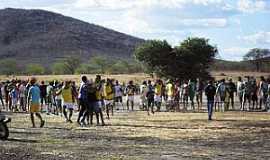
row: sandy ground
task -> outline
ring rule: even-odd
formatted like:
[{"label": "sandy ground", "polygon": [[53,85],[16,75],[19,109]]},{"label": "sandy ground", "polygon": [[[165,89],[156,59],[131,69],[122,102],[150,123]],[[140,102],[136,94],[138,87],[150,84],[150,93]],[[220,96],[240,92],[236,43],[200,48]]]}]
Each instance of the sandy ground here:
[{"label": "sandy ground", "polygon": [[[95,125],[83,128],[78,126],[76,123],[71,124],[65,123],[63,117],[52,115],[43,115],[46,121],[45,128],[30,128],[31,126],[29,115],[25,113],[14,113],[10,115],[13,122],[9,124],[10,130],[10,138],[6,141],[0,141],[0,160],[47,159],[61,159],[65,160],[84,159],[92,159],[135,160],[139,159],[154,160],[204,159],[270,159],[270,113],[256,112],[247,112],[231,111],[223,113],[215,112],[213,121],[208,121],[205,110],[196,113],[190,112],[186,113],[166,112],[160,112],[148,117],[145,111],[133,111],[119,110],[110,120],[106,119],[106,126],[97,126]],[[76,121],[77,113],[73,118],[74,123]]]}]

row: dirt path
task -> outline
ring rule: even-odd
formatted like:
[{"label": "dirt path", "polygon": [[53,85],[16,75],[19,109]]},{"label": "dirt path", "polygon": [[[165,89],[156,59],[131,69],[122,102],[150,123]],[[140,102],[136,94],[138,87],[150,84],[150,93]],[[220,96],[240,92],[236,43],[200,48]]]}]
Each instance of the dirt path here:
[{"label": "dirt path", "polygon": [[270,159],[270,114],[266,113],[236,112],[216,113],[212,122],[207,122],[207,113],[169,113],[163,112],[150,116],[143,112],[138,111],[134,112],[122,112],[115,113],[112,119],[106,121],[108,125],[104,127],[94,125],[83,129],[76,124],[67,124],[60,116],[44,115],[47,122],[45,128],[41,129],[38,128],[34,129],[30,128],[30,122],[27,114],[19,113],[11,115],[13,120],[10,126],[10,139],[7,141],[0,141],[0,160],[16,159],[20,160],[27,159],[102,159],[132,159],[166,160],[187,159]]}]

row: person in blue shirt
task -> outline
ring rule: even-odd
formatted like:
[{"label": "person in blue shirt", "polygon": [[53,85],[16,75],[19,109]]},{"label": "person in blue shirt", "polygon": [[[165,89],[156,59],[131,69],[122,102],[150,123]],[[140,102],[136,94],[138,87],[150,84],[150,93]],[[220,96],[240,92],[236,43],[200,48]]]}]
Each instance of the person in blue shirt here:
[{"label": "person in blue shirt", "polygon": [[41,123],[40,124],[41,129],[44,126],[45,122],[42,118],[39,112],[40,112],[40,90],[38,86],[36,84],[36,80],[37,82],[36,78],[32,77],[30,81],[31,87],[30,87],[28,92],[28,96],[27,101],[28,99],[28,105],[30,105],[30,110],[31,120],[33,127],[34,128],[35,128],[34,115],[34,114],[39,118]]}]

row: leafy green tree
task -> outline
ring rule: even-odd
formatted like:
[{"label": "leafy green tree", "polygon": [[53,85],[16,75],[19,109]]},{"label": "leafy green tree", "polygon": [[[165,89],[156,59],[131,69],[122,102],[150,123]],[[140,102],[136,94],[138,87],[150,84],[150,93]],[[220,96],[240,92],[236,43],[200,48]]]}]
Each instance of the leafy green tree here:
[{"label": "leafy green tree", "polygon": [[65,73],[70,74],[74,74],[77,68],[80,66],[81,62],[80,58],[79,57],[71,56],[66,58],[65,59],[63,62],[63,63],[65,67]]},{"label": "leafy green tree", "polygon": [[[216,47],[209,44],[209,40],[204,38],[189,38],[185,40],[179,46],[175,48],[176,55],[174,63],[176,63],[173,65],[177,66],[175,72],[174,71],[170,74],[174,77],[186,78],[193,78],[193,79],[198,77],[202,78],[206,78],[205,79],[210,77],[209,69],[210,65],[214,62],[214,59],[218,51]],[[172,71],[174,67],[169,70]],[[181,66],[181,69],[177,69],[180,68]]]},{"label": "leafy green tree", "polygon": [[137,60],[141,62],[147,67],[149,71],[158,75],[158,76],[170,78],[175,79],[179,78],[184,79],[190,79],[199,77],[204,78],[209,78],[210,76],[208,69],[214,58],[217,52],[217,48],[209,44],[209,40],[202,38],[189,38],[184,40],[180,45],[173,48],[165,41],[154,40],[148,41],[137,48],[134,53]]},{"label": "leafy green tree", "polygon": [[114,63],[113,60],[107,60],[105,57],[97,56],[90,59],[90,67],[95,68],[93,69],[97,69],[95,70],[99,72],[96,73],[101,73],[103,74],[109,71],[109,69],[112,65]]},{"label": "leafy green tree", "polygon": [[160,76],[166,76],[165,68],[170,61],[171,61],[171,57],[173,49],[168,43],[167,41],[153,40],[149,40],[136,48],[134,53],[137,60],[143,63],[146,68],[146,71],[151,74],[154,73],[158,74]]},{"label": "leafy green tree", "polygon": [[256,48],[252,49],[245,55],[244,56],[244,60],[248,61],[252,61],[250,62],[252,63],[256,66],[256,70],[260,72],[263,65],[264,62],[269,62],[269,60],[265,60],[265,58],[270,57],[270,51],[269,49],[265,49]]},{"label": "leafy green tree", "polygon": [[62,62],[57,62],[53,64],[51,68],[51,72],[54,74],[59,75],[63,74],[67,74],[66,69],[66,67],[64,63]]},{"label": "leafy green tree", "polygon": [[125,73],[129,73],[129,69],[130,67],[127,61],[121,60],[116,61],[109,69],[108,67],[108,70],[111,74],[112,73],[121,74]]},{"label": "leafy green tree", "polygon": [[0,60],[0,74],[7,75],[19,74],[21,70],[20,69],[17,64],[16,60],[12,59],[2,59],[4,60]]},{"label": "leafy green tree", "polygon": [[30,64],[26,66],[26,73],[29,74],[36,75],[40,75],[45,73],[45,68],[42,66],[38,64]]}]

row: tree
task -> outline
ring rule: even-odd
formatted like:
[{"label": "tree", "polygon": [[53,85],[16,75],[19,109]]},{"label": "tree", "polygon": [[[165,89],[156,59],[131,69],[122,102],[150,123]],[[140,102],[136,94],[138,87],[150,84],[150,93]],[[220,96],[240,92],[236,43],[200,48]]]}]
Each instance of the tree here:
[{"label": "tree", "polygon": [[117,61],[109,68],[108,69],[109,72],[112,73],[118,74],[129,73],[130,67],[128,62],[123,60],[119,60]]},{"label": "tree", "polygon": [[66,67],[64,63],[60,62],[57,62],[53,64],[51,68],[52,73],[57,75],[66,74],[67,74],[66,71]]},{"label": "tree", "polygon": [[74,74],[77,68],[80,66],[81,62],[80,58],[79,57],[71,56],[69,57],[67,57],[63,62],[63,63],[65,67],[65,73],[70,74]]},{"label": "tree", "polygon": [[54,63],[51,68],[53,74],[75,74],[76,71],[79,66],[81,65],[81,61],[79,57],[71,56],[69,57],[67,57],[63,60],[59,62]]},{"label": "tree", "polygon": [[30,64],[26,66],[26,73],[36,75],[40,75],[45,73],[45,68],[42,66],[38,64]]},{"label": "tree", "polygon": [[[171,75],[175,76],[182,75],[179,77],[186,78],[184,77],[192,78],[194,79],[199,77],[202,78],[206,79],[210,77],[209,68],[218,52],[217,48],[216,47],[209,44],[209,39],[201,38],[189,38],[185,40],[179,46],[175,48],[176,55],[175,62],[178,63],[178,67],[182,67],[182,70],[177,70]],[[176,72],[179,71],[179,73]]]},{"label": "tree", "polygon": [[142,62],[146,68],[146,72],[151,74],[154,73],[158,74],[160,76],[166,76],[164,71],[164,67],[167,66],[168,63],[170,63],[173,49],[172,48],[167,42],[167,41],[154,40],[150,40],[142,44],[136,48],[134,53],[135,57],[138,61]]},{"label": "tree", "polygon": [[97,56],[90,59],[90,65],[91,67],[96,69],[99,72],[97,73],[101,73],[103,74],[107,72],[108,72],[108,68],[110,68],[114,62],[112,61],[114,60],[110,60],[108,61],[105,57]]},{"label": "tree", "polygon": [[245,55],[244,56],[244,60],[249,61],[251,61],[251,63],[255,64],[256,68],[257,71],[261,71],[262,66],[265,61],[265,58],[270,57],[270,50],[268,49],[252,48],[254,49],[252,49]]},{"label": "tree", "polygon": [[21,71],[17,64],[16,60],[12,59],[2,59],[4,60],[0,60],[0,74],[9,75],[21,73],[19,72]]},{"label": "tree", "polygon": [[210,76],[208,69],[214,58],[217,52],[217,48],[209,44],[209,40],[202,38],[189,38],[185,40],[179,45],[173,48],[165,41],[154,40],[148,41],[135,49],[135,55],[136,59],[143,63],[147,67],[149,71],[158,75],[158,76],[175,79],[179,78],[184,79],[190,79],[200,77],[205,78],[209,78]]}]

